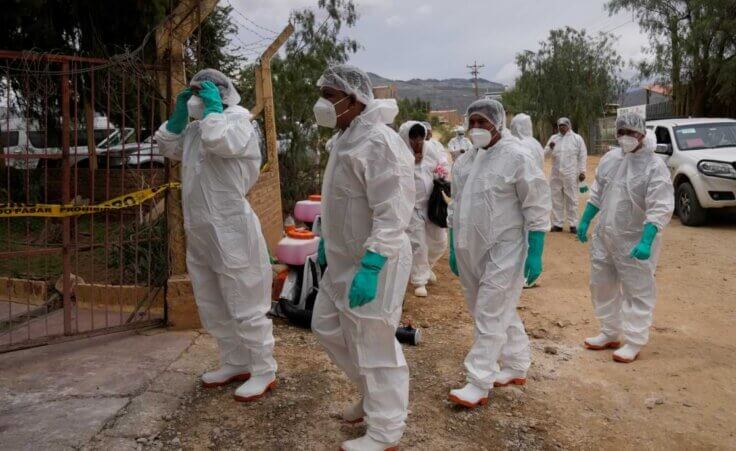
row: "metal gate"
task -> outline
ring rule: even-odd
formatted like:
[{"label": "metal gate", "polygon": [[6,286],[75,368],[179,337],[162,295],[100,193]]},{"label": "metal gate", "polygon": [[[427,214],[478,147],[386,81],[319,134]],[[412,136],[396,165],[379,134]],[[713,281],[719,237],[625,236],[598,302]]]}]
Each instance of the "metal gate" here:
[{"label": "metal gate", "polygon": [[110,60],[67,56],[0,51],[0,271],[0,352],[88,336],[162,324],[166,316],[164,289],[168,273],[168,257],[164,190],[158,190],[167,180],[167,167],[152,137],[169,94],[157,90],[167,72],[131,59]]}]

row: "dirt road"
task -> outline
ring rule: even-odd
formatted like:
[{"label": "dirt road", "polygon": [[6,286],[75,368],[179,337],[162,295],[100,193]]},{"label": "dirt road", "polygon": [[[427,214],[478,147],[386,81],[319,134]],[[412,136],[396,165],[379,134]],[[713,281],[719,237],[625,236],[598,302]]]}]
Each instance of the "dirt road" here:
[{"label": "dirt road", "polygon": [[[546,243],[543,275],[539,287],[524,291],[519,309],[532,339],[533,361],[526,387],[494,389],[489,407],[469,411],[451,406],[446,400],[448,390],[463,383],[462,361],[471,343],[472,325],[456,278],[451,276],[445,259],[438,264],[439,285],[430,288],[430,297],[421,300],[407,293],[404,316],[423,328],[425,342],[416,347],[404,347],[411,370],[411,411],[401,449],[432,450],[455,449],[552,449],[736,449],[736,358],[736,219],[726,217],[704,228],[683,228],[675,218],[665,233],[665,242],[657,276],[659,294],[650,344],[643,350],[639,361],[628,365],[612,362],[610,352],[585,351],[581,345],[583,338],[598,333],[589,298],[587,247],[575,241],[570,233],[551,234]],[[232,387],[197,391],[173,419],[161,438],[167,448],[203,449],[334,450],[342,440],[362,435],[363,427],[343,425],[334,417],[343,404],[357,396],[344,377],[329,361],[310,333],[276,322],[277,356],[280,366],[278,391],[259,402],[245,405],[232,402]],[[591,157],[589,174],[593,174],[597,159]]]}]

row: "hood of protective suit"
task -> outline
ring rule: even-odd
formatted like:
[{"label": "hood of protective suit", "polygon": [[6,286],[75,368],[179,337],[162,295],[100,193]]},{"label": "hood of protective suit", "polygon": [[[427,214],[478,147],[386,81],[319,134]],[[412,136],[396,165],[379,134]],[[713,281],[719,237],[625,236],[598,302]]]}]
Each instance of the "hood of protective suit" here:
[{"label": "hood of protective suit", "polygon": [[648,155],[652,154],[656,148],[656,137],[652,130],[647,130],[644,140],[642,144],[642,147],[635,152],[629,154],[633,157]]},{"label": "hood of protective suit", "polygon": [[192,87],[200,87],[204,81],[211,81],[217,86],[221,96],[223,104],[230,106],[234,106],[240,103],[241,98],[230,78],[225,75],[221,72],[217,70],[208,68],[200,71],[191,78],[190,85]]},{"label": "hood of protective suit", "polygon": [[[410,131],[416,124],[424,126],[421,122],[417,121],[410,120],[402,124],[399,128],[398,134],[411,150],[409,135]],[[426,134],[426,126],[425,128],[425,136]]]},{"label": "hood of protective suit", "polygon": [[533,137],[533,126],[532,121],[530,116],[522,113],[514,116],[509,127],[512,133],[518,138]]},{"label": "hood of protective suit", "polygon": [[349,147],[362,140],[368,139],[371,133],[371,129],[378,125],[386,126],[393,122],[398,112],[398,107],[395,99],[375,99],[369,103],[361,114],[354,119],[349,127],[344,131],[338,132],[333,138],[333,145],[339,142],[341,147]]},{"label": "hood of protective suit", "polygon": [[379,123],[384,124],[392,124],[399,111],[397,103],[395,99],[374,99],[366,105],[366,107],[362,113],[355,119],[371,124]]}]

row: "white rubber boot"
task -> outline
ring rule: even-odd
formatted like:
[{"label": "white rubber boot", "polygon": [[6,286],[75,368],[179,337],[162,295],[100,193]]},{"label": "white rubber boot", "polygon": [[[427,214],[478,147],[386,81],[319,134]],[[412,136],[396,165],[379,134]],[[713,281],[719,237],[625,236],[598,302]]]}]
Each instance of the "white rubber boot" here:
[{"label": "white rubber boot", "polygon": [[425,286],[416,286],[414,291],[414,295],[418,297],[426,297],[429,295]]},{"label": "white rubber boot", "polygon": [[234,397],[236,401],[245,402],[255,401],[263,396],[268,391],[274,388],[276,384],[275,373],[271,372],[259,375],[254,375],[245,383],[240,386],[235,392]]},{"label": "white rubber boot", "polygon": [[617,362],[624,363],[630,363],[637,359],[642,347],[630,344],[625,344],[624,346],[616,350],[613,354],[613,360]]},{"label": "white rubber boot", "polygon": [[201,377],[202,382],[202,386],[208,388],[220,386],[228,384],[234,381],[247,381],[250,377],[250,373],[246,367],[229,365],[230,364],[224,364],[216,370],[204,373]]},{"label": "white rubber boot", "polygon": [[448,399],[455,404],[470,408],[486,405],[488,401],[489,390],[482,389],[472,384],[468,383],[461,389],[451,390]]},{"label": "white rubber boot", "polygon": [[356,439],[346,441],[342,443],[340,450],[343,451],[399,451],[398,443],[386,443],[377,441],[366,434],[363,436]]},{"label": "white rubber boot", "polygon": [[526,381],[526,373],[522,371],[518,371],[510,369],[501,369],[498,374],[494,382],[494,387],[505,387],[509,385],[524,385]]},{"label": "white rubber boot", "polygon": [[363,400],[362,397],[359,401],[346,407],[342,410],[341,417],[345,422],[352,424],[356,424],[360,423],[364,421],[365,413],[363,406]]},{"label": "white rubber boot", "polygon": [[602,350],[610,348],[617,348],[621,346],[621,343],[618,337],[611,337],[602,333],[594,337],[585,338],[584,345],[587,349],[594,350]]},{"label": "white rubber boot", "polygon": [[436,283],[438,279],[436,275],[433,271],[430,272],[429,283],[434,284]]}]

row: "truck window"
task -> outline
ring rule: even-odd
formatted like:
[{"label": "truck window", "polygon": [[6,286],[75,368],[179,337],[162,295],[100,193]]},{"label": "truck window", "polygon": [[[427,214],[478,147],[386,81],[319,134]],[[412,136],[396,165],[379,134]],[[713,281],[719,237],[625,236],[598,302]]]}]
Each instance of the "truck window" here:
[{"label": "truck window", "polygon": [[19,131],[10,131],[8,132],[0,132],[0,146],[5,147],[13,147],[18,145],[19,141]]},{"label": "truck window", "polygon": [[655,131],[656,139],[657,140],[657,144],[672,144],[671,134],[670,136],[668,129],[664,127],[657,127]]}]

